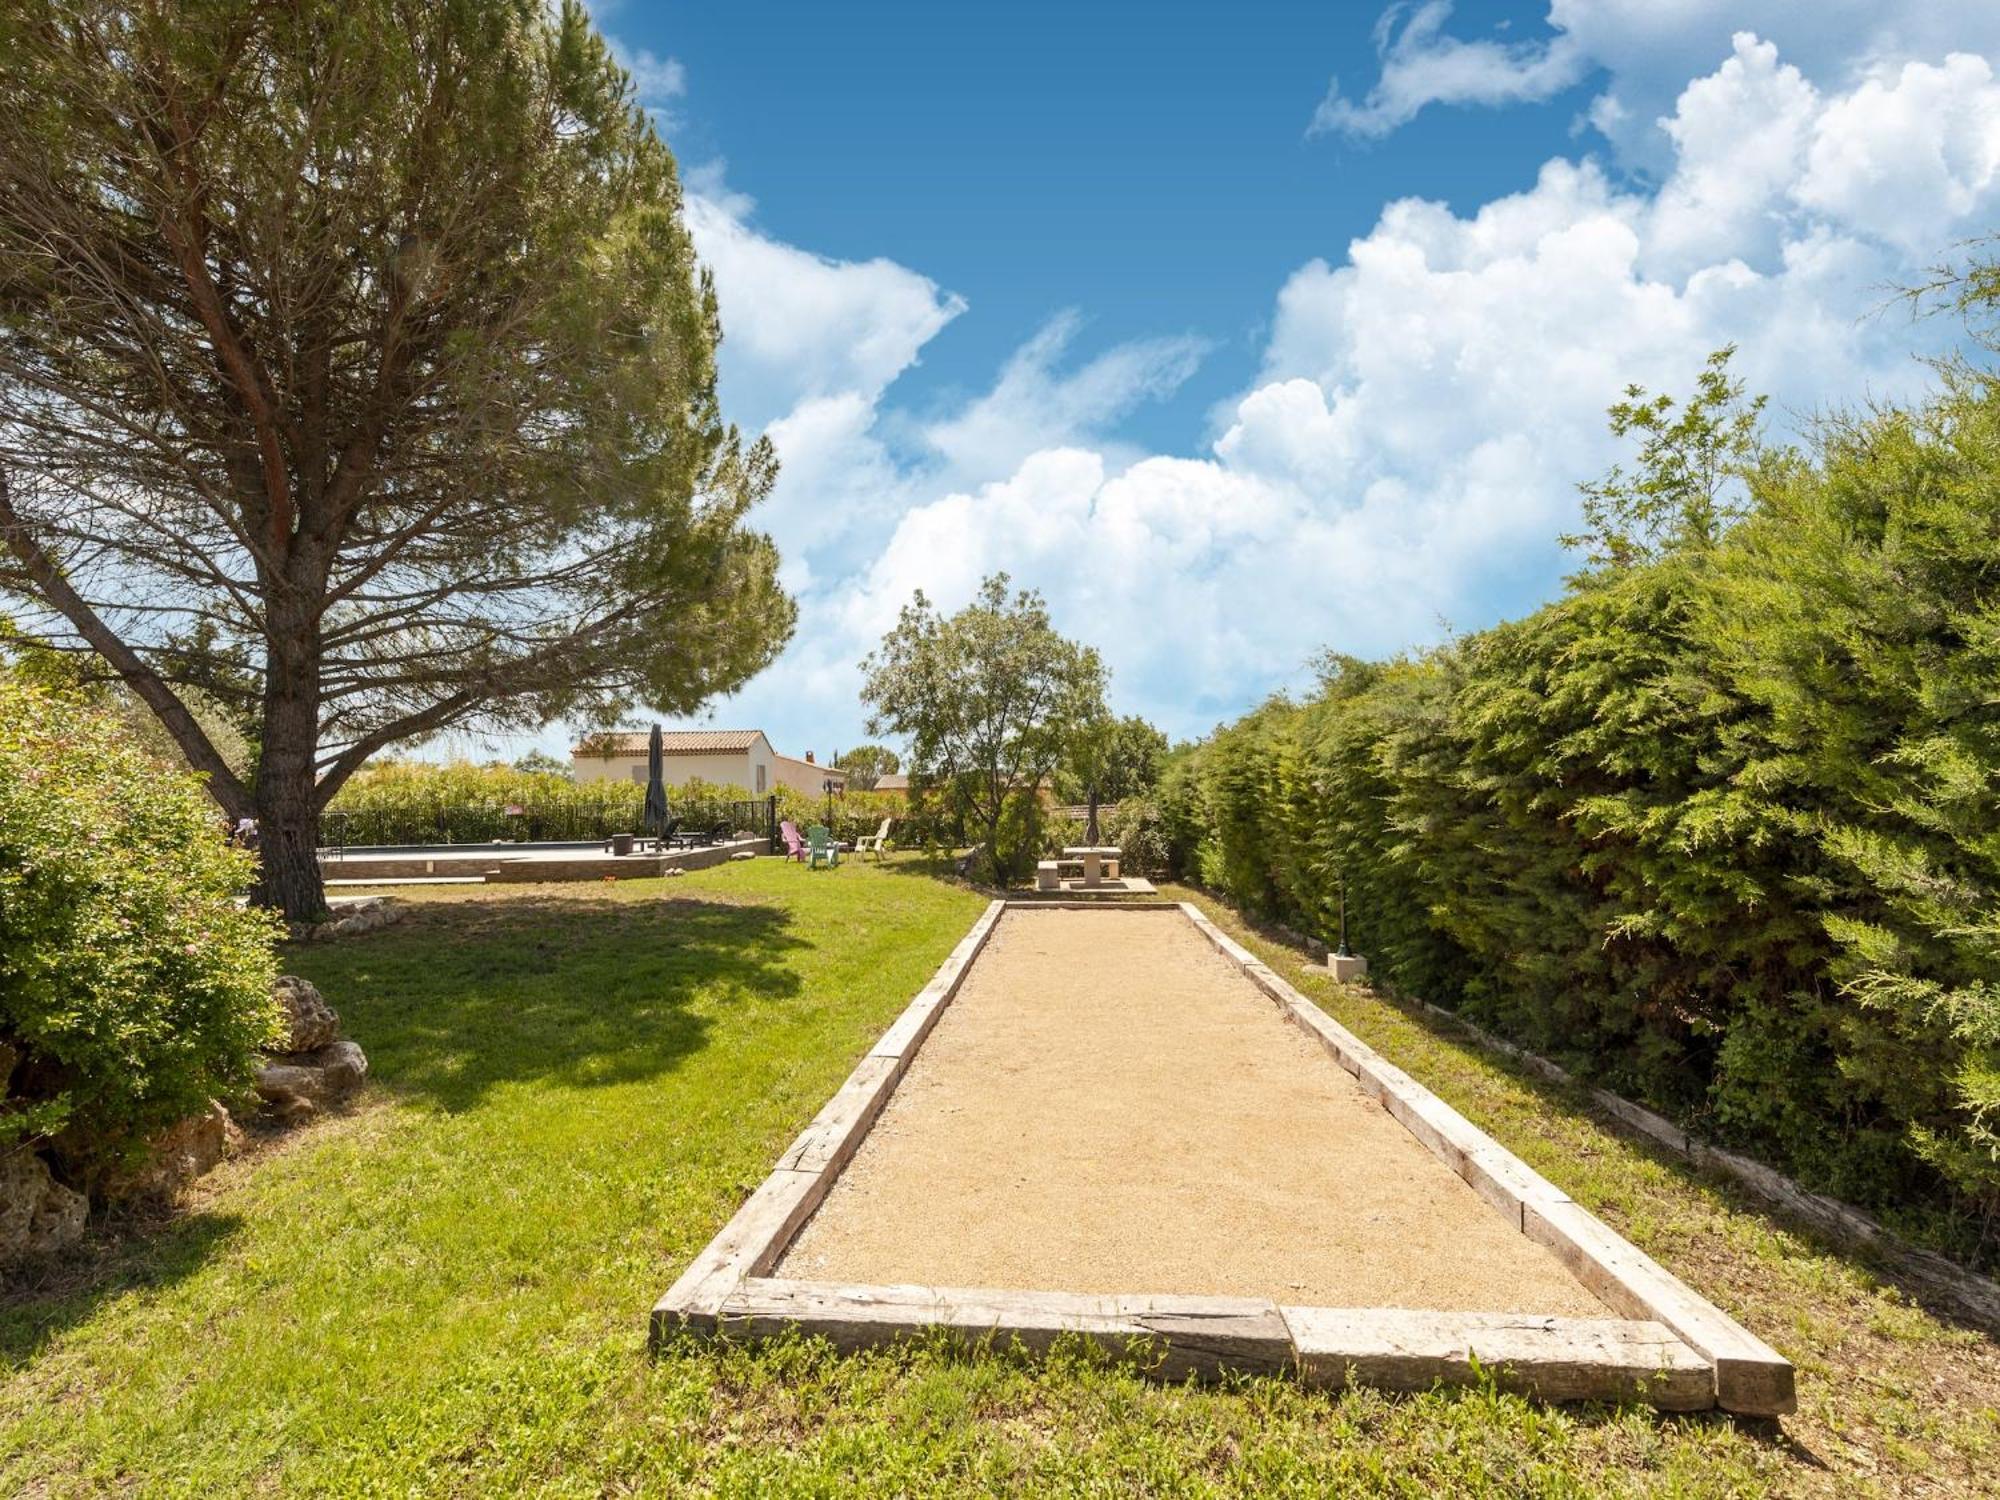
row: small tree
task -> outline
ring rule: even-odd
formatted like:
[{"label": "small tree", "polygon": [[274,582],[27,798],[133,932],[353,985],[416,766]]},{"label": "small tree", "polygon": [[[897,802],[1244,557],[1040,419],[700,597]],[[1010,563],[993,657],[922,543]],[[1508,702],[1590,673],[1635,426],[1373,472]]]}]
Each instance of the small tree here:
[{"label": "small tree", "polygon": [[[0,576],[21,630],[121,681],[160,721],[229,816],[256,816],[263,832],[259,899],[309,919],[326,907],[315,853],[321,809],[374,753],[454,727],[526,728],[565,714],[606,723],[633,700],[678,713],[744,681],[773,657],[794,620],[768,540],[742,525],[776,474],[769,445],[743,446],[716,407],[716,306],[684,225],[675,166],[577,0],[453,0],[244,5],[238,0],[32,0],[0,9]],[[240,775],[190,707],[196,693],[223,710],[255,757]]]},{"label": "small tree", "polygon": [[569,763],[536,748],[528,752],[512,763],[512,769],[523,774],[549,776],[569,779],[572,774]]},{"label": "small tree", "polygon": [[1113,718],[1107,714],[1082,727],[1072,741],[1072,750],[1057,779],[1057,793],[1065,803],[1086,802],[1089,807],[1087,839],[1096,843],[1099,803],[1116,803],[1148,791],[1157,783],[1169,749],[1166,735],[1138,715]]},{"label": "small tree", "polygon": [[848,751],[840,752],[833,757],[831,763],[848,774],[851,789],[857,791],[872,791],[882,776],[899,772],[902,763],[895,751],[880,745],[864,744]]},{"label": "small tree", "polygon": [[1065,802],[1074,802],[1073,792],[1080,791],[1088,804],[1084,842],[1096,846],[1101,838],[1099,823],[1100,787],[1110,754],[1116,723],[1101,704],[1072,728],[1063,763],[1058,769],[1056,791]]},{"label": "small tree", "polygon": [[1619,438],[1638,433],[1642,441],[1635,474],[1615,464],[1602,479],[1579,485],[1586,530],[1560,538],[1565,546],[1583,550],[1592,565],[1624,569],[1653,560],[1667,552],[1709,547],[1746,512],[1742,482],[1760,455],[1759,425],[1767,397],[1745,398],[1745,385],[1728,374],[1735,346],[1727,346],[1709,355],[1692,397],[1681,407],[1668,395],[1651,396],[1637,383],[1626,387],[1626,399],[1608,408],[1610,430]]},{"label": "small tree", "polygon": [[949,618],[941,616],[920,590],[863,666],[870,734],[892,733],[909,746],[913,789],[946,789],[983,837],[988,869],[996,880],[1007,880],[1033,853],[1039,790],[1066,758],[1081,727],[1102,716],[1105,673],[1097,653],[1056,633],[1040,594],[1024,590],[1009,598],[1005,573],[986,578],[972,604]]}]

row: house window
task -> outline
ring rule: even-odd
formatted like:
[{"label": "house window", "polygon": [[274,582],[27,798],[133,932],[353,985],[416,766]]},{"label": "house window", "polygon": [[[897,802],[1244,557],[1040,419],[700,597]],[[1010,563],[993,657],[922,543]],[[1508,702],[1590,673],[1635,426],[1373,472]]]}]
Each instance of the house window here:
[{"label": "house window", "polygon": [[755,791],[759,794],[765,793],[767,772],[765,765],[761,764],[756,765],[755,776]]}]

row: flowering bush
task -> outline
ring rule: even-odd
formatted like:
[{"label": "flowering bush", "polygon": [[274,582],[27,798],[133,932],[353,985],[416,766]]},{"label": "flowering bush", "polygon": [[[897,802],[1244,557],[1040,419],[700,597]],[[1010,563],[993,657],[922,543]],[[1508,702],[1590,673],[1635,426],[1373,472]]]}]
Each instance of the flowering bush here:
[{"label": "flowering bush", "polygon": [[226,846],[221,818],[196,777],[148,756],[111,713],[0,678],[0,1084],[0,1149],[27,1140],[51,1140],[70,1177],[86,1184],[136,1151],[145,1134],[199,1112],[211,1096],[232,1094],[249,1082],[258,1049],[274,1037],[280,1021],[271,993],[277,924],[268,914],[238,906],[236,896],[252,877],[251,857]]}]

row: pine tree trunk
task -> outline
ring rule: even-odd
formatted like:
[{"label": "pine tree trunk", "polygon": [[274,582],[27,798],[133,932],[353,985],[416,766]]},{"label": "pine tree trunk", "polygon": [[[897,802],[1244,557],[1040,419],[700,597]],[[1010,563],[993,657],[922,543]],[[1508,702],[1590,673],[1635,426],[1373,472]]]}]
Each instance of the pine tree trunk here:
[{"label": "pine tree trunk", "polygon": [[274,649],[267,660],[262,743],[253,792],[260,839],[260,875],[252,900],[281,911],[288,921],[319,921],[329,913],[317,854],[319,826],[315,768],[318,740],[317,645],[312,624],[303,617],[286,630],[273,620]]},{"label": "pine tree trunk", "polygon": [[288,921],[316,921],[326,917],[328,910],[322,874],[318,860],[318,819],[309,760],[302,775],[292,770],[274,775],[268,755],[260,769],[254,796],[260,839],[260,876],[251,899],[282,912]]}]

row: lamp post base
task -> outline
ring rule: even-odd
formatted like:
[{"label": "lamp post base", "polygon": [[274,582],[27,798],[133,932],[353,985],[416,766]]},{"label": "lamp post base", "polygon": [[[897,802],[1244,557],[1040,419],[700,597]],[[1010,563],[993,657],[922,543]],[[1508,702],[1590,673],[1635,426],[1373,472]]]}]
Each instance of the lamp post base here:
[{"label": "lamp post base", "polygon": [[1357,955],[1344,955],[1336,953],[1329,955],[1326,961],[1327,969],[1332,978],[1339,982],[1357,981],[1365,978],[1368,971],[1367,958]]}]

